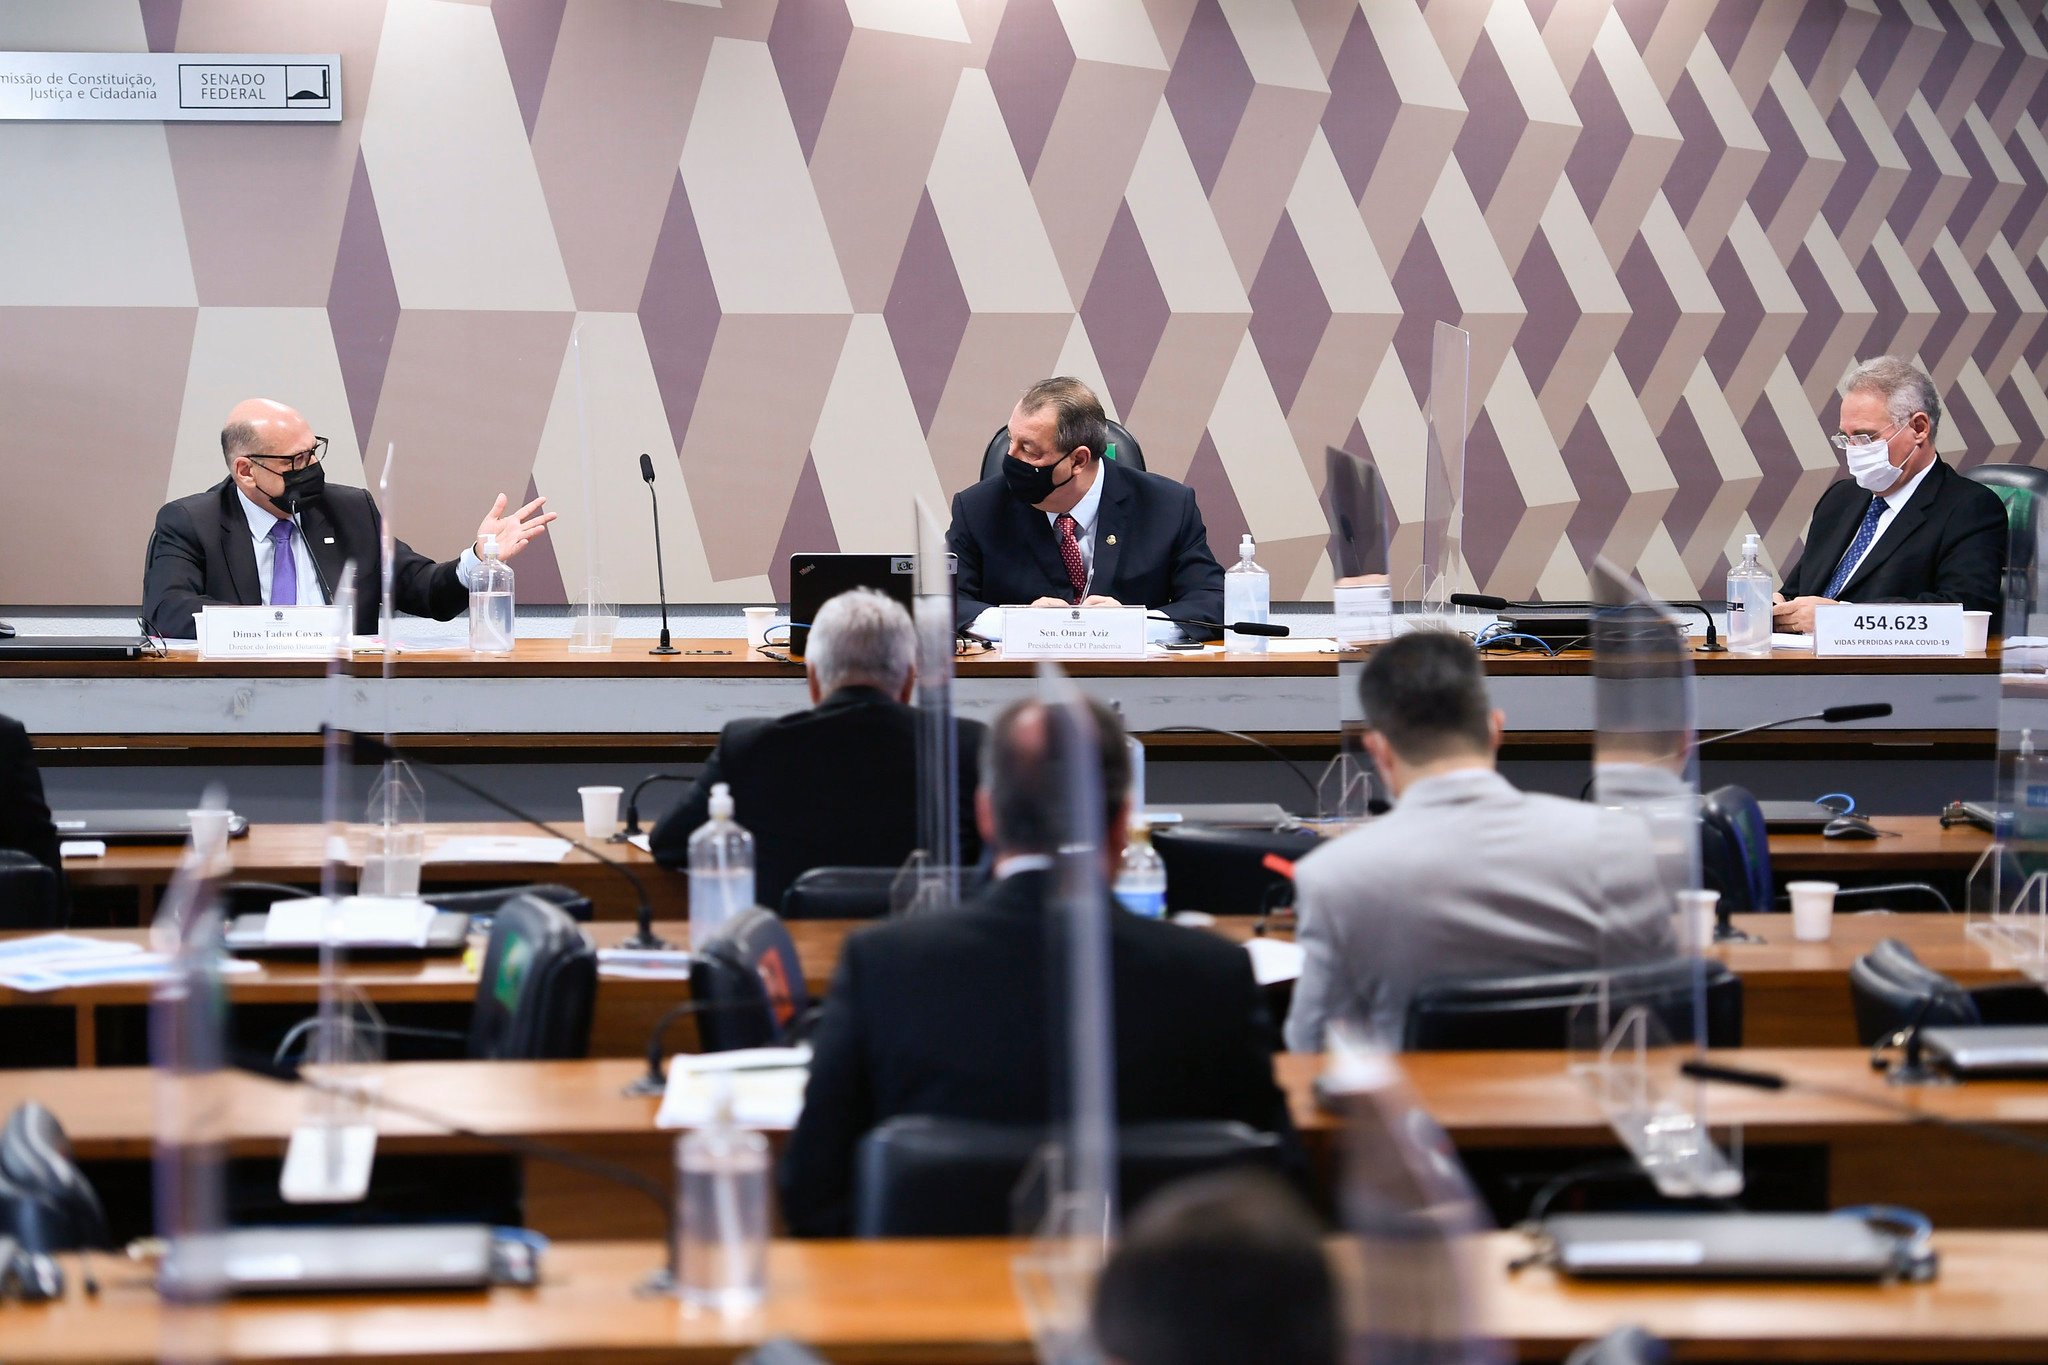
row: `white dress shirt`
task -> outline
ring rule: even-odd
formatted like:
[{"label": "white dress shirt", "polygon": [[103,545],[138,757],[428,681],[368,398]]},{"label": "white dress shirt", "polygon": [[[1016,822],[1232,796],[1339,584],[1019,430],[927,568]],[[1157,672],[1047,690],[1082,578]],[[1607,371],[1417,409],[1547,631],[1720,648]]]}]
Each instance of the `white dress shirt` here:
[{"label": "white dress shirt", "polygon": [[[1849,563],[1848,572],[1840,575],[1845,585],[1854,575],[1858,566],[1881,541],[1898,514],[1934,467],[1934,462],[1930,461],[1928,465],[1899,488],[1880,499],[1886,505],[1878,520],[1873,537],[1857,560]],[[1849,548],[1855,547],[1853,535]],[[1837,563],[1838,574],[1843,565]]]},{"label": "white dress shirt", "polygon": [[[1085,575],[1084,597],[1092,593],[1096,545],[1095,529],[1107,475],[1105,466],[1098,464],[1096,478],[1079,503],[1066,514],[1044,512],[1058,542],[1058,516],[1069,515],[1076,520],[1076,540],[1081,554]],[[1002,605],[986,608],[968,628],[977,634],[1000,641],[1002,632]],[[1180,626],[1170,622],[1147,621],[1147,637],[1150,642],[1160,643],[1181,638]],[[1150,605],[1137,603],[1123,603],[1127,606]]]},{"label": "white dress shirt", "polygon": [[[270,537],[278,518],[257,505],[238,487],[237,492],[252,534],[263,605],[272,605],[272,587],[274,574],[275,544]],[[329,601],[321,589],[319,574],[304,537],[296,526],[290,539],[297,576],[298,605],[320,605]],[[458,567],[458,579],[466,589],[474,590],[481,571],[481,562],[473,543],[463,551]]]}]

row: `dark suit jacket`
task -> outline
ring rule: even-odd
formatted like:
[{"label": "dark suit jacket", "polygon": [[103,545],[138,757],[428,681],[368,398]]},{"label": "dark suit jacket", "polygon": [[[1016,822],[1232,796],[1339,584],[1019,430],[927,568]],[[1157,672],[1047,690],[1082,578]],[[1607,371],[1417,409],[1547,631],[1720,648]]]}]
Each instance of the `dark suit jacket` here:
[{"label": "dark suit jacket", "polygon": [[[144,620],[150,628],[168,639],[195,636],[194,614],[207,605],[262,605],[261,587],[249,524],[231,478],[206,491],[170,502],[160,509],[148,548],[143,595]],[[323,499],[302,505],[300,520],[310,551],[328,586],[339,592],[342,569],[351,556],[356,564],[356,633],[376,632],[381,601],[380,515],[372,496],[365,490],[329,484]],[[437,564],[398,541],[394,558],[394,605],[399,611],[445,621],[466,610],[469,595],[457,576],[458,560]]]},{"label": "dark suit jacket", "polygon": [[27,853],[56,872],[61,899],[64,885],[58,837],[26,730],[20,722],[0,715],[0,847]]},{"label": "dark suit jacket", "polygon": [[[1994,630],[2002,604],[2002,580],[2008,545],[2008,522],[1999,496],[1937,460],[1915,493],[1860,562],[1839,595],[1839,600],[1870,603],[1889,601],[1961,602],[1966,609],[1992,611]],[[1873,497],[1850,479],[1830,484],[1817,502],[1799,559],[1785,571],[1782,593],[1787,598],[1824,594],[1870,505]]]},{"label": "dark suit jacket", "polygon": [[[686,796],[660,820],[649,838],[653,856],[667,866],[687,868],[689,837],[707,820],[710,789],[721,780],[731,785],[736,819],[755,839],[757,902],[779,911],[783,891],[800,873],[817,866],[891,866],[901,864],[919,845],[917,785],[919,711],[871,687],[841,687],[813,708],[777,718],[738,720],[724,727],[717,746]],[[961,861],[968,866],[980,858],[980,846],[972,806],[984,725],[958,718],[956,740],[959,774]]]},{"label": "dark suit jacket", "polygon": [[[805,1103],[782,1166],[783,1211],[798,1235],[844,1235],[850,1227],[855,1151],[868,1130],[898,1115],[922,1114],[1020,1124],[1048,1123],[1053,1115],[1054,1065],[1066,1059],[1066,1013],[1051,1001],[1045,874],[1025,872],[995,883],[958,910],[887,922],[849,938],[812,1040],[814,1054]],[[1118,1122],[1197,1118],[1230,1119],[1293,1137],[1286,1105],[1273,1077],[1271,1026],[1245,950],[1215,935],[1111,909],[1110,920]]]},{"label": "dark suit jacket", "polygon": [[[1092,593],[1109,596],[1127,605],[1142,605],[1176,619],[1222,620],[1225,575],[1210,551],[1206,529],[1192,488],[1173,480],[1103,460],[1100,477],[1106,480],[1094,529]],[[981,481],[955,496],[947,543],[957,559],[956,600],[959,624],[965,626],[988,606],[1026,604],[1044,595],[1070,600],[1071,586],[1047,515],[1010,496],[1000,476]],[[1216,633],[1200,628],[1190,628],[1197,636]]]}]

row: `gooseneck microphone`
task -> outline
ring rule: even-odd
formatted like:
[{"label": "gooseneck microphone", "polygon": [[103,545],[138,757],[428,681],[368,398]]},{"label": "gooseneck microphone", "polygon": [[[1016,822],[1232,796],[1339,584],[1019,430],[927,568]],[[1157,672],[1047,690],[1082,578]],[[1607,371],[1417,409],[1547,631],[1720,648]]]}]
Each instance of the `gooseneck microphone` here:
[{"label": "gooseneck microphone", "polygon": [[1695,741],[1695,750],[1711,744],[1763,731],[1808,721],[1819,721],[1825,724],[1836,724],[1888,717],[1893,713],[1892,704],[1880,703],[1848,704],[1826,708],[1817,712],[1781,718],[1731,731],[1724,732]]},{"label": "gooseneck microphone", "polygon": [[654,467],[650,455],[644,452],[639,456],[641,475],[649,490],[653,518],[657,568],[657,580],[662,622],[658,645],[648,651],[652,655],[675,655],[680,652],[672,645],[665,591],[665,572],[663,563]]},{"label": "gooseneck microphone", "polygon": [[1162,621],[1181,626],[1195,626],[1218,631],[1229,631],[1244,635],[1270,637],[1289,637],[1292,631],[1287,626],[1268,623],[1243,621],[1228,623],[1192,618],[1181,618],[1171,617],[1159,612],[1149,612],[1146,619]]},{"label": "gooseneck microphone", "polygon": [[[300,512],[300,498],[294,493],[288,498],[287,509],[299,539],[307,545],[308,558],[313,566],[315,579],[322,592],[325,602],[332,604],[334,600],[334,592],[317,557],[312,550],[311,542],[306,537]],[[352,631],[355,625],[346,622],[346,629]]]},{"label": "gooseneck microphone", "polygon": [[[631,869],[592,845],[519,808],[494,793],[466,779],[448,767],[400,752],[399,747],[372,736],[353,732],[341,732],[359,760],[384,762],[403,757],[409,763],[435,774],[468,793],[530,825],[586,853],[624,878],[632,886],[637,902],[637,933],[619,946],[629,950],[663,950],[672,946],[652,933],[652,906],[643,882]],[[336,733],[334,727],[323,727],[323,736]]]},{"label": "gooseneck microphone", "polygon": [[1809,1093],[1861,1105],[1897,1118],[1910,1125],[1940,1128],[1967,1134],[1985,1141],[2048,1157],[2048,1142],[1998,1124],[1957,1119],[1885,1097],[1845,1087],[1800,1080],[1778,1073],[1695,1058],[1680,1062],[1680,1073],[1697,1080],[1768,1091],[1793,1091]]},{"label": "gooseneck microphone", "polygon": [[684,774],[666,773],[655,773],[644,778],[634,786],[627,801],[623,828],[608,841],[614,843],[627,842],[633,837],[644,832],[640,824],[638,803],[642,793],[648,785],[661,782],[675,782],[692,780]]}]

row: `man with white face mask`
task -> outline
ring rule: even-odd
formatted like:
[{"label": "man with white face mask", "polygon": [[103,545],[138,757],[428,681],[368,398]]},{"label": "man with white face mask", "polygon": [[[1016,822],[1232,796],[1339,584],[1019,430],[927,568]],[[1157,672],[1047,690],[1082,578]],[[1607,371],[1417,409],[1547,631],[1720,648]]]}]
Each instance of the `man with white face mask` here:
[{"label": "man with white face mask", "polygon": [[1799,559],[1788,568],[1772,614],[1775,630],[1807,634],[1814,629],[1814,607],[1839,602],[1958,602],[1970,610],[1998,613],[2008,534],[2004,507],[1995,492],[1952,471],[1934,452],[1941,405],[1932,379],[1903,358],[1884,356],[1857,363],[1845,380],[1837,433],[1829,439],[1845,456],[1850,479],[1831,484],[1816,504]]}]

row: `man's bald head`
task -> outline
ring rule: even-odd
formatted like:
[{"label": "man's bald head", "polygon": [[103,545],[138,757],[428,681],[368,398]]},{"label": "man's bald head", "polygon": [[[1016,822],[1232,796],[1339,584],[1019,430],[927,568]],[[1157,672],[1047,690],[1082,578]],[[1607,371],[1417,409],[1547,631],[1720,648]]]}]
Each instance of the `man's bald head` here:
[{"label": "man's bald head", "polygon": [[224,460],[232,467],[236,456],[289,456],[310,448],[314,439],[310,426],[298,411],[274,400],[254,398],[238,402],[227,416],[220,434]]}]

